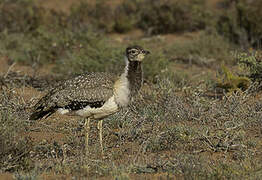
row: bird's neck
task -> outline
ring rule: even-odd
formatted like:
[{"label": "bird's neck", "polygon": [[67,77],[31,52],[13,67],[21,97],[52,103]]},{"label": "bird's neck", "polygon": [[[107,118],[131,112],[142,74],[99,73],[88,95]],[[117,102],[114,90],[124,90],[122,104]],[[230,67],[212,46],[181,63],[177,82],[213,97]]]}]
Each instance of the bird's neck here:
[{"label": "bird's neck", "polygon": [[137,61],[128,61],[126,58],[126,64],[125,73],[127,78],[129,82],[129,87],[131,95],[131,96],[136,94],[140,89],[142,85],[143,81],[142,64],[141,62]]}]

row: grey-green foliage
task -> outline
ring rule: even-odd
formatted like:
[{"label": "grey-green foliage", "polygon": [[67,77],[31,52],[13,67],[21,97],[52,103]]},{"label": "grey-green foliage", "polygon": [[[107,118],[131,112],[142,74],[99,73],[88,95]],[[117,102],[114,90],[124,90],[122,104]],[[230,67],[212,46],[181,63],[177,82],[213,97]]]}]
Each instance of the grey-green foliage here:
[{"label": "grey-green foliage", "polygon": [[35,180],[39,179],[38,174],[37,173],[33,171],[33,172],[27,174],[19,173],[14,174],[14,178],[17,180]]},{"label": "grey-green foliage", "polygon": [[150,138],[149,142],[146,148],[148,149],[146,150],[153,152],[157,152],[165,150],[176,149],[180,144],[178,143],[187,143],[191,141],[195,135],[196,134],[193,129],[187,127],[176,125],[175,127],[173,126],[168,126],[162,129],[161,130],[161,134],[158,134],[151,137],[153,138]]},{"label": "grey-green foliage", "polygon": [[251,78],[256,81],[261,81],[262,79],[262,63],[261,61],[262,57],[262,53],[259,51],[255,51],[251,52],[247,52],[237,53],[237,55],[238,63],[245,69],[243,70],[247,70],[249,74],[248,74],[250,78]]}]

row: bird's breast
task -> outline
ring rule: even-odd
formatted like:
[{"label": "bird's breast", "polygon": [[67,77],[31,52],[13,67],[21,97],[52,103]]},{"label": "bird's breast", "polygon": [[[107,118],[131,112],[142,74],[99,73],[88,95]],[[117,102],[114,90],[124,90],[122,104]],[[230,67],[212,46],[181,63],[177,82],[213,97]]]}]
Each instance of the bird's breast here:
[{"label": "bird's breast", "polygon": [[126,76],[126,74],[122,74],[119,79],[118,79],[114,85],[114,95],[115,101],[119,106],[123,107],[127,106],[130,100],[130,95],[129,82]]},{"label": "bird's breast", "polygon": [[113,114],[118,111],[118,105],[116,104],[114,96],[112,96],[112,97],[108,99],[102,107],[96,108],[88,106],[75,112],[78,115],[84,117],[89,117],[95,119],[101,119],[110,115]]}]

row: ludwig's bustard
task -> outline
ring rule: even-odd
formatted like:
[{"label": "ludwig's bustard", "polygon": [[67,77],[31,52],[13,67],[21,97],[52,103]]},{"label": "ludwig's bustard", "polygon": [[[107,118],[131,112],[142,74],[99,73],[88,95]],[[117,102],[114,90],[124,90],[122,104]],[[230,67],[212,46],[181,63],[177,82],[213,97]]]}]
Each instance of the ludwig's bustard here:
[{"label": "ludwig's bustard", "polygon": [[68,80],[53,89],[41,99],[39,101],[35,106],[34,111],[30,117],[31,120],[35,120],[49,116],[57,111],[62,114],[68,113],[88,118],[85,124],[86,132],[86,150],[88,151],[89,130],[90,130],[89,124],[91,119],[99,120],[98,125],[100,141],[100,145],[103,153],[102,138],[102,119],[118,111],[120,107],[126,107],[130,100],[130,98],[136,94],[142,85],[142,61],[149,52],[138,46],[127,47],[125,56],[126,66],[121,76],[116,78],[112,75],[107,73],[87,73]]}]

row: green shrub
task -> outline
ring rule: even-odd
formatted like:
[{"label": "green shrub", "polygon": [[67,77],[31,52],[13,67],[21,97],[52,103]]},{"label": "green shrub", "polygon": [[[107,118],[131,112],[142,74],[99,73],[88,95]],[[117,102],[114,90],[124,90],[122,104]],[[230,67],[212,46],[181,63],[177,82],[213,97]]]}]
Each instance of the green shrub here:
[{"label": "green shrub", "polygon": [[247,77],[235,75],[224,65],[222,64],[222,74],[221,78],[218,78],[218,80],[217,87],[218,87],[222,88],[226,90],[226,92],[233,92],[239,90],[247,90],[251,83],[251,80]]},{"label": "green shrub", "polygon": [[241,67],[248,71],[248,74],[250,78],[254,81],[258,81],[261,82],[262,78],[262,52],[260,51],[254,51],[250,50],[252,51],[245,53],[238,53],[237,56],[238,61]]}]

